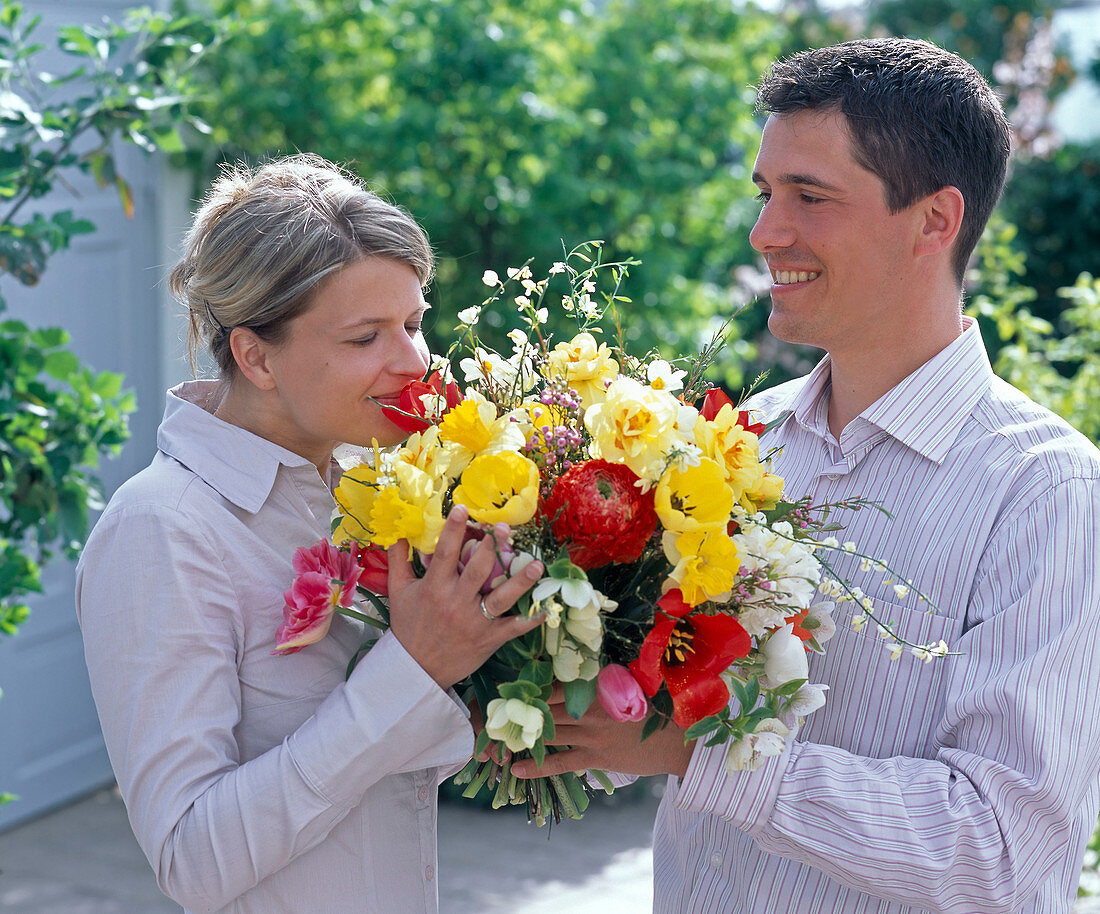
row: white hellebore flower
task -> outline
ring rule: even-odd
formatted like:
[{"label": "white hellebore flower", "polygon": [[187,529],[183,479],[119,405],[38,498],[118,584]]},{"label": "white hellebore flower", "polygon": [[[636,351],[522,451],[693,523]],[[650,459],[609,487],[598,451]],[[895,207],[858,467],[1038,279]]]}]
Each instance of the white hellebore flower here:
[{"label": "white hellebore flower", "polygon": [[796,726],[801,724],[804,718],[824,706],[826,700],[825,693],[828,689],[828,685],[805,683],[792,698],[783,716],[783,722],[792,729]]},{"label": "white hellebore flower", "polygon": [[764,657],[765,673],[770,687],[774,688],[793,680],[808,678],[808,663],[805,649],[802,640],[793,634],[793,624],[788,624],[782,628],[776,629],[764,644],[761,650]]},{"label": "white hellebore flower", "polygon": [[780,721],[775,719],[767,719],[760,722],[754,732],[745,736],[730,746],[726,761],[726,769],[730,773],[741,771],[750,771],[758,768],[765,758],[781,755],[785,747],[790,729]]},{"label": "white hellebore flower", "polygon": [[491,739],[503,741],[510,751],[516,752],[533,747],[543,732],[544,716],[541,710],[526,703],[519,699],[507,699],[497,698],[490,702],[487,709],[486,731]]}]

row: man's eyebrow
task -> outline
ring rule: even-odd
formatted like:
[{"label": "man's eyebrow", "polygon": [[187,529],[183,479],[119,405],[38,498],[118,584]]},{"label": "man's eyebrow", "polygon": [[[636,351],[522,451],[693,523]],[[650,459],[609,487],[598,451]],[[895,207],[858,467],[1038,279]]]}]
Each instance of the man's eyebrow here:
[{"label": "man's eyebrow", "polygon": [[[786,173],[779,175],[774,183],[781,185],[800,185],[813,187],[832,192],[840,192],[840,188],[830,184],[821,179],[808,174],[794,173]],[[754,171],[752,175],[752,181],[756,184],[770,184],[759,172]]]}]

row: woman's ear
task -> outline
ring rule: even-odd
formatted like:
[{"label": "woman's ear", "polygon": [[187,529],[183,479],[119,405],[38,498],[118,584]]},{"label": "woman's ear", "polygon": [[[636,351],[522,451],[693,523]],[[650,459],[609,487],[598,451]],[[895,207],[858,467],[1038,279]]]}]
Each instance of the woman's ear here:
[{"label": "woman's ear", "polygon": [[965,209],[965,203],[961,193],[955,186],[947,186],[928,196],[919,204],[923,218],[917,240],[915,252],[919,256],[935,255],[951,249],[959,234]]},{"label": "woman's ear", "polygon": [[239,372],[260,390],[272,390],[276,385],[276,380],[269,363],[270,345],[261,339],[250,328],[238,326],[233,328],[230,335],[230,348]]}]

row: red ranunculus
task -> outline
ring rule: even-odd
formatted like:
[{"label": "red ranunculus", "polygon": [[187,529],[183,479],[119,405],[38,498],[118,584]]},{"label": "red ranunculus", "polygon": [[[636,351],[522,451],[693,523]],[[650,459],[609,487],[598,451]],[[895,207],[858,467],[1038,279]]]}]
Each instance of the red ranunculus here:
[{"label": "red ranunculus", "polygon": [[[731,409],[735,408],[731,399],[720,388],[709,388],[705,393],[700,414],[706,421],[713,421],[724,406],[729,405]],[[762,423],[752,423],[748,411],[742,410],[737,412],[736,423],[747,431],[759,436],[765,431],[766,425]]]},{"label": "red ranunculus", "polygon": [[558,542],[568,546],[571,561],[583,569],[596,568],[611,562],[628,563],[638,558],[658,525],[652,490],[643,494],[637,486],[638,476],[626,466],[602,460],[590,460],[573,466],[559,478],[543,507],[543,512],[551,521],[551,529]]},{"label": "red ranunculus", "polygon": [[673,701],[673,721],[679,726],[686,728],[708,716],[718,713],[730,700],[729,690],[719,675],[736,659],[747,656],[751,648],[751,638],[737,620],[725,615],[701,615],[685,603],[679,590],[674,588],[657,601],[661,610],[636,659],[629,664],[629,668],[647,695],[654,696],[664,681]]},{"label": "red ranunculus", "polygon": [[[391,422],[409,434],[423,431],[439,421],[447,412],[460,402],[462,398],[457,384],[453,380],[444,384],[442,373],[435,371],[426,380],[409,382],[401,391],[398,407],[382,406],[382,412]],[[439,411],[430,411],[424,400],[425,395],[435,400],[442,397],[445,403]]]}]

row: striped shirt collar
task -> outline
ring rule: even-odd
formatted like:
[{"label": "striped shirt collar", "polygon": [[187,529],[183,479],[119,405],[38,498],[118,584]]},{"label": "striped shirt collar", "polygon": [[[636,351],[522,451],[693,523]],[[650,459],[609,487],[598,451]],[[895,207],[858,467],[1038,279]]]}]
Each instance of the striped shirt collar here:
[{"label": "striped shirt collar", "polygon": [[[885,433],[938,464],[943,462],[965,418],[988,390],[994,376],[977,323],[973,318],[963,316],[963,334],[871,405],[843,431],[840,443],[843,452],[849,452],[878,440]],[[829,396],[831,389],[831,359],[827,354],[806,378],[806,382],[790,403],[791,417],[810,431],[828,440],[833,440],[827,424]]]},{"label": "striped shirt collar", "polygon": [[157,436],[158,449],[185,466],[231,503],[253,514],[259,511],[271,494],[280,466],[314,468],[309,460],[246,430],[215,417],[210,409],[211,399],[216,393],[218,382],[206,380],[181,383],[167,392],[165,414]]}]

